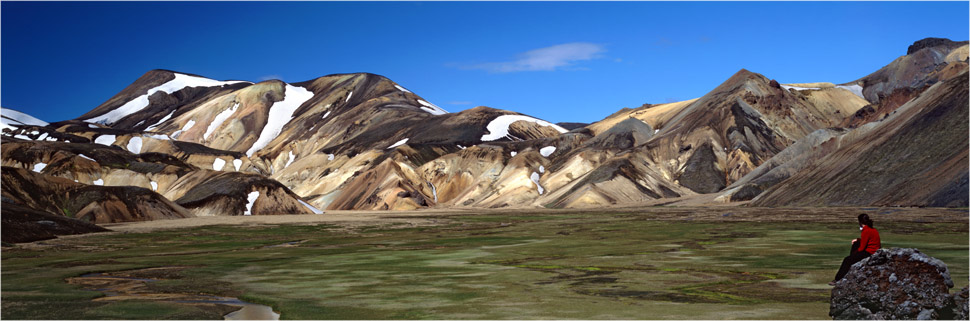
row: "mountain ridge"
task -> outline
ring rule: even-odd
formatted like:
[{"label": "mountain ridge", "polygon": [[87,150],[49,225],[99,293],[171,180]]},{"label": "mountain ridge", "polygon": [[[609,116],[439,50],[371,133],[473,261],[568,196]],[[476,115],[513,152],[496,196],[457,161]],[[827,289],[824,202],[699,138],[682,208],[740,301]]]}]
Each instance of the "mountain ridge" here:
[{"label": "mountain ridge", "polygon": [[[116,95],[75,119],[50,123],[14,120],[4,108],[3,167],[24,169],[30,175],[71,180],[83,185],[133,186],[165,200],[190,215],[260,215],[294,213],[312,214],[327,210],[407,210],[436,207],[455,208],[572,208],[678,202],[709,193],[716,202],[750,202],[755,205],[787,206],[806,193],[805,188],[833,178],[813,173],[825,168],[849,166],[876,176],[855,181],[880,181],[890,173],[872,170],[857,152],[868,142],[883,141],[886,134],[901,142],[922,137],[948,137],[945,122],[924,114],[937,109],[963,118],[957,98],[940,93],[944,84],[952,91],[967,91],[954,82],[967,77],[966,43],[930,40],[914,43],[916,50],[853,82],[838,85],[830,83],[783,84],[743,68],[698,99],[622,109],[601,120],[568,130],[550,122],[512,111],[480,106],[451,114],[386,77],[371,73],[333,74],[291,84],[277,79],[257,82],[213,80],[196,75],[160,69],[148,71]],[[965,170],[955,165],[968,151],[958,148],[933,157],[949,160],[943,163],[914,159],[902,180],[926,183],[928,178],[958,177],[924,192],[899,188],[879,199],[858,198],[855,205],[966,205],[966,197],[952,196],[966,187]],[[917,118],[933,133],[886,131],[890,123],[905,127]],[[917,145],[898,143],[904,149],[882,148],[896,155],[923,155]],[[5,190],[5,199],[24,206],[29,190]],[[824,194],[812,204],[841,205],[831,194]],[[34,203],[38,210],[60,215],[58,208]],[[18,180],[4,175],[4,185]]]}]

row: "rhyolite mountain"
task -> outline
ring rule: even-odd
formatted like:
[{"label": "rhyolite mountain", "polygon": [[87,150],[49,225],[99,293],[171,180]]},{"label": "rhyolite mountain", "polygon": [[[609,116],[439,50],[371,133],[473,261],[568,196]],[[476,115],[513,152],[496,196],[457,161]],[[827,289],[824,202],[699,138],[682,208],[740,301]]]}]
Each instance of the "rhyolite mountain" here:
[{"label": "rhyolite mountain", "polygon": [[[164,70],[149,71],[115,96],[76,119],[47,123],[10,109],[3,109],[3,202],[41,211],[99,222],[183,217],[187,215],[249,215],[319,213],[327,209],[375,209],[402,210],[435,207],[594,207],[671,202],[707,193],[716,202],[747,201],[766,206],[807,205],[870,205],[967,206],[967,43],[931,38],[916,42],[905,55],[869,75],[843,85],[824,82],[784,84],[744,68],[701,97],[685,101],[623,109],[593,124],[566,123],[562,126],[515,112],[481,106],[451,114],[384,76],[366,73],[328,75],[303,82],[215,80],[196,75]],[[32,194],[84,190],[85,200],[40,199]],[[143,208],[161,208],[150,215]]]}]

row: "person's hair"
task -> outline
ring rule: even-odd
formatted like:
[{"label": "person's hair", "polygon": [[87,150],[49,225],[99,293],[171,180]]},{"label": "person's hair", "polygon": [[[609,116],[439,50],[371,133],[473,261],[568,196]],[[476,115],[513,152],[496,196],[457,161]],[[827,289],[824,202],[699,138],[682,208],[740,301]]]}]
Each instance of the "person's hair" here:
[{"label": "person's hair", "polygon": [[861,214],[858,216],[858,220],[860,224],[863,224],[869,226],[870,228],[874,227],[873,225],[873,221],[871,220],[867,214]]}]

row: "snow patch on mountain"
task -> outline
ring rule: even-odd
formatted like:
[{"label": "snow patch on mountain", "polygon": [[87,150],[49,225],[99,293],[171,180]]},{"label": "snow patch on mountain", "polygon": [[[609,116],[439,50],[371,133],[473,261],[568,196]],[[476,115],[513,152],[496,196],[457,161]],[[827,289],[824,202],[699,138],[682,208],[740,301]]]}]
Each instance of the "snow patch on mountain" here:
[{"label": "snow patch on mountain", "polygon": [[226,161],[220,158],[215,158],[212,165],[213,169],[217,171],[221,171],[224,166],[225,166],[226,162]]},{"label": "snow patch on mountain", "polygon": [[174,111],[173,111],[164,117],[156,123],[155,124],[150,126],[145,129],[147,131],[154,131],[156,128],[169,119],[174,115]]},{"label": "snow patch on mountain", "polygon": [[284,99],[273,104],[270,108],[268,116],[267,123],[263,128],[256,141],[245,154],[249,156],[263,148],[278,136],[281,132],[283,127],[293,119],[293,114],[299,106],[309,100],[314,96],[313,92],[301,87],[285,84]]},{"label": "snow patch on mountain", "polygon": [[97,137],[94,141],[94,143],[103,145],[110,146],[116,141],[116,136],[114,135],[102,135]]},{"label": "snow patch on mountain", "polygon": [[203,136],[204,139],[208,140],[209,136],[226,120],[232,115],[233,115],[239,106],[239,103],[236,103],[230,108],[224,110],[215,116],[213,120],[209,125],[206,130]]},{"label": "snow patch on mountain", "polygon": [[536,172],[532,172],[530,178],[532,182],[534,182],[537,188],[539,195],[542,195],[544,191],[543,187],[539,184],[540,175]]},{"label": "snow patch on mountain", "polygon": [[11,125],[23,125],[46,126],[48,125],[48,123],[32,116],[12,109],[4,108],[0,108],[0,131],[4,128],[14,129]]},{"label": "snow patch on mountain", "polygon": [[240,168],[242,164],[242,160],[240,159],[234,159],[233,162],[233,164],[235,171],[239,171],[239,167]]},{"label": "snow patch on mountain", "polygon": [[397,142],[386,148],[387,149],[392,149],[396,147],[400,146],[406,143],[409,139],[410,138],[405,138]]},{"label": "snow patch on mountain", "polygon": [[83,154],[78,154],[78,156],[80,156],[82,158],[92,161],[96,162],[95,160]]},{"label": "snow patch on mountain", "polygon": [[34,165],[33,170],[35,172],[41,173],[40,172],[48,165],[45,163],[41,162],[39,163]]},{"label": "snow patch on mountain", "polygon": [[323,211],[316,208],[307,203],[302,200],[298,199],[299,202],[315,214],[323,214]]},{"label": "snow patch on mountain", "polygon": [[255,201],[259,198],[261,192],[257,191],[253,191],[247,195],[247,200],[246,209],[243,214],[244,215],[252,215],[251,212],[252,207]]},{"label": "snow patch on mountain", "polygon": [[151,181],[150,184],[152,188],[152,191],[157,191],[158,186],[157,182],[153,181]]},{"label": "snow patch on mountain", "polygon": [[449,113],[445,110],[435,105],[423,100],[419,99],[416,101],[422,105],[421,109],[435,115],[441,115]]},{"label": "snow patch on mountain", "polygon": [[539,168],[539,173],[544,173],[545,171],[545,170],[544,166],[540,165]]},{"label": "snow patch on mountain", "polygon": [[292,152],[293,151],[288,151],[288,159],[287,163],[283,166],[284,169],[291,165],[295,160],[296,157],[295,156]]},{"label": "snow patch on mountain", "polygon": [[175,78],[161,85],[150,89],[144,94],[102,115],[87,119],[85,121],[106,124],[112,124],[129,115],[140,111],[149,106],[149,97],[153,94],[160,91],[170,94],[188,87],[212,87],[229,85],[246,81],[221,81],[200,77],[186,75],[174,72]]},{"label": "snow patch on mountain", "polygon": [[779,85],[786,90],[792,89],[799,90],[820,90],[823,88],[811,87],[802,87],[783,85]]},{"label": "snow patch on mountain", "polygon": [[494,141],[509,135],[509,126],[516,121],[524,121],[533,122],[541,126],[549,126],[561,133],[566,133],[567,130],[559,126],[546,121],[523,115],[501,115],[492,120],[486,127],[488,134],[482,136],[481,141]]},{"label": "snow patch on mountain", "polygon": [[539,152],[544,157],[549,157],[554,151],[555,153],[556,147],[554,146],[547,146],[542,148],[541,148]]},{"label": "snow patch on mountain", "polygon": [[349,100],[352,96],[353,95],[353,91],[351,91],[348,95],[345,100],[345,104],[347,102],[349,102]]},{"label": "snow patch on mountain", "polygon": [[405,92],[410,93],[412,92],[408,90],[399,85],[395,84],[394,86],[399,90]]},{"label": "snow patch on mountain", "polygon": [[141,137],[132,137],[129,141],[126,147],[132,153],[136,154],[140,154],[142,147],[143,142]]},{"label": "snow patch on mountain", "polygon": [[193,127],[195,123],[195,121],[193,120],[189,120],[183,127],[183,128],[173,133],[172,133],[171,137],[176,138],[183,132],[187,131]]},{"label": "snow patch on mountain", "polygon": [[853,85],[844,86],[840,85],[836,86],[836,88],[841,88],[847,90],[860,97],[861,98],[866,99],[863,95],[863,88],[861,85],[855,84]]},{"label": "snow patch on mountain", "polygon": [[95,185],[103,186],[104,184],[104,183],[103,179],[99,179],[101,178],[98,179],[93,181],[92,183]]}]

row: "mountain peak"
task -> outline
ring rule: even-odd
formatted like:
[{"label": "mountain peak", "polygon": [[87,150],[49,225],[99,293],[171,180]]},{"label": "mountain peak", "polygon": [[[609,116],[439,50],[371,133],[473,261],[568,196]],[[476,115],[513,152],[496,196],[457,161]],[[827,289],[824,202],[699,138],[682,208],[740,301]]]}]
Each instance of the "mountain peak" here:
[{"label": "mountain peak", "polygon": [[926,48],[942,46],[951,47],[956,47],[967,44],[967,41],[957,42],[951,40],[946,38],[939,38],[929,37],[917,41],[908,47],[907,54],[908,55],[912,54],[922,49]]}]

